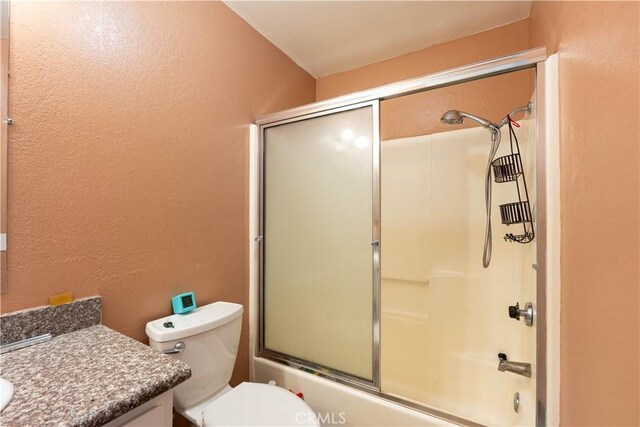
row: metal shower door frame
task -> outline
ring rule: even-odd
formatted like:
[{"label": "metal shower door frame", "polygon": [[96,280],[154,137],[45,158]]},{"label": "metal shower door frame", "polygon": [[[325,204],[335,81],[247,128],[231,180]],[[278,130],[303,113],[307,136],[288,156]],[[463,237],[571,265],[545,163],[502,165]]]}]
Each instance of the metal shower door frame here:
[{"label": "metal shower door frame", "polygon": [[547,342],[546,329],[546,232],[546,180],[544,171],[545,157],[544,64],[547,58],[546,48],[539,47],[419,77],[385,85],[259,117],[254,121],[258,128],[259,151],[258,160],[259,199],[258,214],[258,236],[252,237],[259,246],[258,273],[258,328],[256,352],[255,356],[271,360],[333,380],[395,403],[459,425],[478,425],[472,421],[417,403],[383,393],[380,387],[380,247],[373,251],[374,263],[374,329],[373,333],[374,341],[373,381],[369,382],[298,359],[269,351],[264,349],[264,279],[263,275],[264,259],[263,229],[264,181],[264,130],[269,127],[348,110],[367,105],[375,105],[374,110],[374,155],[374,184],[374,219],[373,234],[379,242],[380,233],[379,128],[379,102],[385,100],[526,69],[533,69],[536,73],[536,96],[537,112],[536,135],[537,208],[536,296],[536,425],[541,426],[546,424],[547,389],[546,372]]},{"label": "metal shower door frame", "polygon": [[[259,245],[259,311],[259,322],[257,356],[289,365],[294,367],[307,369],[337,381],[368,390],[380,391],[380,318],[381,314],[380,299],[380,192],[380,161],[379,100],[375,99],[369,101],[316,111],[303,115],[270,122],[259,125],[259,172],[259,218],[258,231],[259,235],[255,240]],[[282,353],[267,349],[264,340],[264,294],[265,244],[264,219],[265,191],[264,187],[265,177],[265,131],[269,128],[285,124],[293,123],[367,107],[371,107],[372,119],[372,222],[371,230],[372,266],[372,357],[372,380],[370,381],[331,368],[327,366],[319,365]]]}]

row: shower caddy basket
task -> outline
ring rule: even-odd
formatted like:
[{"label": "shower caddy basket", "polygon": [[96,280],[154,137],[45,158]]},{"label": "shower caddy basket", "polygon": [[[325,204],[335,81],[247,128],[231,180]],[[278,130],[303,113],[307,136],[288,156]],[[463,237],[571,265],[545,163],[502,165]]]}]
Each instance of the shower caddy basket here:
[{"label": "shower caddy basket", "polygon": [[511,154],[497,158],[491,163],[493,169],[495,183],[501,183],[514,182],[516,186],[518,198],[517,202],[510,203],[499,205],[499,207],[502,223],[508,226],[516,224],[522,224],[522,234],[507,233],[504,238],[507,241],[515,242],[524,244],[532,241],[535,237],[531,209],[527,187],[518,140],[514,130],[513,126],[520,127],[510,116],[507,116],[508,120],[509,133]]}]

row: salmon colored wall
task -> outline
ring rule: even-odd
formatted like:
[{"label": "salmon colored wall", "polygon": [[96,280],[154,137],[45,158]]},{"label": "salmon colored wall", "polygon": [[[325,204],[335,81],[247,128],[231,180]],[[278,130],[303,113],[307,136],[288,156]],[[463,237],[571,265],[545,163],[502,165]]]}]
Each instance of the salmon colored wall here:
[{"label": "salmon colored wall", "polygon": [[639,75],[639,2],[533,2],[530,18],[531,46],[547,45],[550,52],[559,51],[561,150],[562,248],[561,253],[562,293],[562,321],[561,424],[568,426],[588,425],[639,426],[639,364],[639,222],[639,118]]},{"label": "salmon colored wall", "polygon": [[[527,72],[509,74],[446,88],[383,101],[381,105],[381,139],[387,140],[446,131],[451,127],[431,118],[439,117],[448,109],[460,109],[497,121],[514,108],[525,105],[531,97],[532,85]],[[489,58],[527,49],[529,45],[528,20],[524,20],[463,38],[353,70],[317,79],[316,94],[318,100],[336,96],[479,61]],[[465,123],[458,128],[474,126],[472,123]]]},{"label": "salmon colored wall", "polygon": [[522,20],[517,22],[456,40],[348,71],[324,77],[318,79],[316,86],[316,99],[321,100],[401,80],[452,68],[527,49],[529,47],[528,20]]},{"label": "salmon colored wall", "polygon": [[[247,125],[255,116],[313,101],[314,80],[221,3],[50,3],[12,2],[10,110],[14,119],[9,142],[9,293],[2,296],[2,313],[45,303],[48,295],[73,289],[75,296],[104,295],[104,324],[143,341],[145,321],[170,313],[169,296],[194,289],[201,304],[221,299],[247,304]],[[318,100],[546,44],[560,53],[562,192],[563,211],[562,278],[562,425],[638,425],[639,380],[638,205],[638,91],[638,2],[533,2],[530,19],[347,72],[320,78],[314,90]],[[234,381],[247,378],[247,317]]]},{"label": "salmon colored wall", "polygon": [[[381,137],[383,141],[400,138],[431,134],[454,130],[450,125],[441,123],[439,119],[446,110],[455,109],[465,111],[497,122],[515,108],[527,105],[532,96],[535,73],[530,69],[516,72],[423,92],[382,101],[380,105],[380,117]],[[478,125],[468,119],[462,125],[456,125],[455,129],[470,128]],[[515,119],[520,119],[523,115],[516,115]]]},{"label": "salmon colored wall", "polygon": [[[104,296],[104,324],[138,340],[145,341],[144,325],[149,320],[170,314],[170,296],[193,289],[200,305],[223,299],[248,305],[248,146],[249,124],[256,116],[314,101],[315,80],[220,2],[11,2],[10,112],[16,124],[11,127],[9,145],[9,292],[2,296],[2,313],[46,303],[49,295],[71,290],[77,298],[97,294]],[[248,318],[246,309],[240,352],[233,382],[248,379]]]}]

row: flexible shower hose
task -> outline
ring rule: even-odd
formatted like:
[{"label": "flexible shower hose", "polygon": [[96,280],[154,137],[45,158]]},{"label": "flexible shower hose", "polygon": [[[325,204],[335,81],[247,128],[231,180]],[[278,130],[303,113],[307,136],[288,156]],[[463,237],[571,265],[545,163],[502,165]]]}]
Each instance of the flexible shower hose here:
[{"label": "flexible shower hose", "polygon": [[491,127],[491,146],[488,158],[485,180],[485,193],[486,215],[486,221],[483,256],[483,264],[484,268],[488,267],[491,261],[492,247],[491,215],[492,193],[491,164],[499,148],[501,137],[500,129]]}]

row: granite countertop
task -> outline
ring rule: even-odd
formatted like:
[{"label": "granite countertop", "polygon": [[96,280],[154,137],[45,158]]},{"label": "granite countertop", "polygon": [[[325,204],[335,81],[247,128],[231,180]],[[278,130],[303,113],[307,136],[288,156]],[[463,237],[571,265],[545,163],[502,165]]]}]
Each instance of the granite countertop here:
[{"label": "granite countertop", "polygon": [[108,422],[180,384],[191,376],[191,370],[186,364],[125,336],[102,325],[97,325],[59,336],[47,342],[3,354],[0,375],[14,384],[15,392],[12,402],[1,412],[1,423],[6,427],[53,425],[76,426],[99,426]]}]

